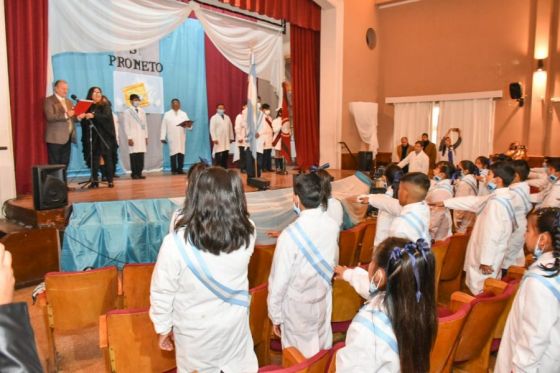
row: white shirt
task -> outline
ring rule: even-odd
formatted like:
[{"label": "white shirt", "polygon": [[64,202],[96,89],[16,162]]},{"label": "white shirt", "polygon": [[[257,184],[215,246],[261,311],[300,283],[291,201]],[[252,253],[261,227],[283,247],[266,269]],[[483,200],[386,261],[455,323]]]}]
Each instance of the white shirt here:
[{"label": "white shirt", "polygon": [[404,159],[397,165],[402,168],[409,165],[409,172],[421,172],[427,175],[429,171],[429,157],[422,151],[417,154],[414,150]]},{"label": "white shirt", "polygon": [[129,153],[146,153],[146,142],[148,138],[147,125],[147,120],[146,115],[143,109],[139,107],[137,108],[131,107],[124,112],[124,126],[126,135],[128,140],[132,140],[134,144],[131,147],[129,144]]},{"label": "white shirt", "polygon": [[243,113],[238,114],[235,120],[235,135],[238,148],[239,147],[246,147],[247,145],[247,130],[246,111],[245,113],[241,112]]},{"label": "white shirt", "polygon": [[[525,277],[520,286],[508,317],[498,353],[494,372],[499,373],[521,372],[528,373],[539,372],[546,373],[559,371],[560,367],[560,299],[556,298],[551,291],[541,280],[549,281],[550,285],[560,292],[560,280],[558,276],[547,279],[541,278]],[[543,254],[536,262],[532,264],[527,273],[535,275],[551,275],[540,269],[538,265],[548,265],[555,262],[551,251]]]},{"label": "white shirt", "polygon": [[385,194],[372,194],[368,196],[369,204],[379,210],[377,217],[376,228],[376,232],[374,242],[374,249],[383,241],[388,238],[391,225],[394,219],[400,215],[402,208],[397,199],[393,198],[393,191],[391,187],[389,187]]},{"label": "white shirt", "polygon": [[343,224],[343,220],[344,212],[342,204],[339,200],[333,197],[329,198],[328,203],[327,214],[337,223],[340,228]]},{"label": "white shirt", "polygon": [[423,201],[421,202],[413,203],[402,207],[400,214],[392,222],[390,227],[388,237],[397,237],[407,239],[415,243],[418,239],[422,238],[428,242],[431,242],[430,231],[429,233],[430,215],[430,210],[428,205]]},{"label": "white shirt", "polygon": [[257,145],[257,152],[262,154],[264,150],[268,149],[272,149],[272,139],[273,131],[271,125],[266,122],[269,121],[272,123],[272,118],[261,111],[257,115],[257,132],[260,136],[256,139]]},{"label": "white shirt", "polygon": [[[456,180],[455,187],[455,197],[474,196],[478,196],[478,182],[472,174],[464,175],[461,179]],[[465,233],[469,227],[473,225],[476,217],[475,213],[466,211],[456,210],[453,213],[454,222],[456,229],[456,233]]]},{"label": "white shirt", "polygon": [[210,122],[210,133],[212,141],[218,141],[218,144],[213,144],[213,155],[218,152],[229,151],[230,147],[230,142],[234,140],[233,126],[230,119],[228,115],[224,114],[223,116],[217,113],[211,117]]},{"label": "white shirt", "polygon": [[[163,117],[161,127],[160,140],[168,142],[170,156],[180,153],[184,155],[185,151],[186,129],[178,125],[179,124],[189,120],[188,114],[181,110],[176,111],[172,110],[168,110]],[[188,129],[192,131],[192,128]]]},{"label": "white shirt", "polygon": [[525,262],[524,247],[525,239],[525,235],[527,228],[527,214],[532,210],[532,206],[529,195],[530,191],[530,188],[526,181],[513,184],[509,187],[512,192],[512,204],[514,209],[518,227],[512,234],[508,248],[506,252],[504,260],[502,264],[502,269],[508,269],[511,265],[524,266]]},{"label": "white shirt", "polygon": [[560,181],[556,181],[555,183],[548,182],[548,185],[540,192],[535,194],[531,194],[531,201],[537,203],[537,208],[552,207],[560,207]]},{"label": "white shirt", "polygon": [[[430,234],[432,239],[436,241],[444,240],[452,236],[452,220],[450,211],[447,208],[443,207],[430,206]],[[453,187],[450,179],[445,179],[433,184],[428,193],[426,198],[426,202],[431,203],[441,202],[445,200],[453,197]]]}]

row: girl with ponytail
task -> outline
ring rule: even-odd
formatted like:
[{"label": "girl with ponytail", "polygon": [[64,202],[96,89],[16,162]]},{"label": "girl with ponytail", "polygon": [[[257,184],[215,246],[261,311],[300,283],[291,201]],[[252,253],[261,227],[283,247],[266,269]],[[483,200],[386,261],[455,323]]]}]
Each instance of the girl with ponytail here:
[{"label": "girl with ponytail", "polygon": [[353,320],[346,337],[346,346],[337,353],[336,372],[426,372],[430,371],[430,352],[437,334],[437,319],[434,276],[435,262],[428,243],[421,239],[414,243],[404,239],[391,237],[382,242],[374,253],[368,271],[371,297]]},{"label": "girl with ponytail", "polygon": [[499,373],[522,372],[557,372],[560,365],[560,215],[560,208],[544,208],[530,214],[528,218],[528,225],[525,241],[526,246],[533,254],[536,260],[528,269],[522,281],[510,311],[502,339],[494,372]]},{"label": "girl with ponytail", "polygon": [[[474,163],[468,160],[462,160],[458,166],[458,177],[455,183],[455,197],[473,196],[477,196],[479,188],[477,178],[480,175],[479,170]],[[467,229],[473,226],[476,216],[474,212],[455,210],[453,212],[455,231],[462,234],[466,233]]]}]

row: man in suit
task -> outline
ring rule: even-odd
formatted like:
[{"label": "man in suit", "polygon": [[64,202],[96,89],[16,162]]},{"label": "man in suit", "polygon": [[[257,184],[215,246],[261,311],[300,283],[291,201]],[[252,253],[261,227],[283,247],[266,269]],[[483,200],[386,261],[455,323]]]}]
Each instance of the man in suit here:
[{"label": "man in suit", "polygon": [[[394,161],[399,162],[403,160],[413,151],[414,151],[414,147],[413,146],[409,144],[408,139],[407,137],[401,137],[401,143],[396,147],[396,151],[397,157]],[[403,173],[408,173],[409,169],[408,165],[403,168]]]},{"label": "man in suit", "polygon": [[74,113],[72,102],[67,98],[68,86],[67,82],[63,80],[57,80],[54,85],[54,94],[46,98],[44,102],[44,111],[47,122],[46,133],[46,139],[48,154],[48,160],[49,164],[62,164],[66,166],[64,173],[64,178],[66,182],[66,172],[70,159],[71,142],[76,142],[74,123],[77,119],[82,119],[84,115],[76,117]]},{"label": "man in suit", "polygon": [[424,148],[424,151],[429,158],[429,169],[432,170],[435,168],[437,153],[436,145],[433,143],[429,141],[429,137],[427,133],[423,133],[422,136],[422,144]]}]

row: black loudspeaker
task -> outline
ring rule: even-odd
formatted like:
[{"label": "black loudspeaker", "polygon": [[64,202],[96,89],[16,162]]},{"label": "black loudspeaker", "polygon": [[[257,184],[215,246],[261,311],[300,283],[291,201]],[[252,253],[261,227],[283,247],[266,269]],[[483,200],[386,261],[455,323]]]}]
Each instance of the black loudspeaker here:
[{"label": "black loudspeaker", "polygon": [[37,210],[43,210],[59,208],[66,206],[68,203],[68,194],[63,172],[66,166],[62,165],[41,165],[32,167],[33,191],[33,196],[34,208]]},{"label": "black loudspeaker", "polygon": [[509,88],[510,95],[511,99],[517,100],[521,108],[524,105],[523,90],[521,83],[517,82],[513,82],[515,83],[510,83]]},{"label": "black loudspeaker", "polygon": [[363,171],[371,171],[372,167],[373,157],[373,152],[369,151],[360,151],[358,154],[358,170]]}]

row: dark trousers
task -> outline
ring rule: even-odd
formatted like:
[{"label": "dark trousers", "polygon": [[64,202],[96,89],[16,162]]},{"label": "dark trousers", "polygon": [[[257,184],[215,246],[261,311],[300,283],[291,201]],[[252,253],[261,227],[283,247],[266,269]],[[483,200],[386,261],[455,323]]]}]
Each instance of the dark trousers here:
[{"label": "dark trousers", "polygon": [[215,162],[217,166],[220,166],[226,169],[227,169],[228,163],[229,151],[225,150],[227,151],[219,152],[215,153],[214,158],[215,158]]},{"label": "dark trousers", "polygon": [[171,156],[170,157],[171,172],[174,173],[178,173],[182,171],[183,170],[184,160],[184,154],[180,153],[178,153]]},{"label": "dark trousers", "polygon": [[130,154],[130,158],[131,176],[134,177],[138,177],[142,175],[142,173],[144,166],[144,154],[143,152],[141,153],[132,153]]},{"label": "dark trousers", "polygon": [[263,155],[263,162],[262,169],[264,169],[266,171],[272,171],[272,149],[265,149]]},{"label": "dark trousers", "polygon": [[240,146],[239,149],[239,157],[240,155],[239,162],[239,166],[241,171],[245,171],[246,169],[246,156],[245,147]]},{"label": "dark trousers", "polygon": [[[246,158],[246,168],[247,176],[248,178],[255,177],[255,162],[251,151],[249,147],[245,150]],[[262,167],[262,160],[263,158],[261,153],[257,153],[257,177],[261,177]]]},{"label": "dark trousers", "polygon": [[276,171],[284,171],[284,158],[282,157],[278,158],[275,158],[275,165]]},{"label": "dark trousers", "polygon": [[68,166],[70,161],[71,145],[71,140],[69,139],[66,144],[61,144],[47,143],[48,159],[48,164],[62,164],[66,166],[63,172],[65,183],[67,179],[66,174]]},{"label": "dark trousers", "polygon": [[[116,170],[118,162],[118,146],[113,148],[112,152],[113,170],[113,178],[115,174],[116,176]],[[100,166],[101,175],[104,180],[108,180],[107,165],[107,164]]]},{"label": "dark trousers", "polygon": [[107,180],[109,182],[113,182],[115,167],[114,151],[111,149],[107,149],[101,144],[101,149],[97,149],[93,151],[92,169],[93,181],[98,181],[98,172],[100,168],[100,158],[103,157],[104,163],[102,174]]}]

